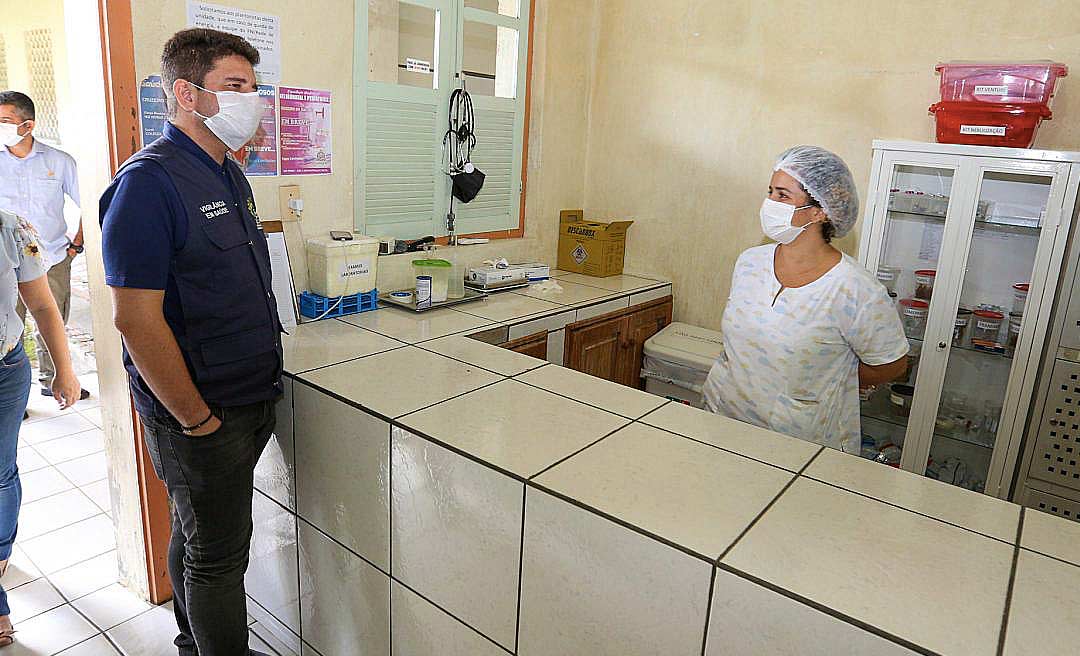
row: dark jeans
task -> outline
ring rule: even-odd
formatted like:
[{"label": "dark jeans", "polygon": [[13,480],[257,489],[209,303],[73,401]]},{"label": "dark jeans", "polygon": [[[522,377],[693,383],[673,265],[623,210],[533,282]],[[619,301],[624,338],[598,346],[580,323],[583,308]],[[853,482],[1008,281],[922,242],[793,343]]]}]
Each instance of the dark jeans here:
[{"label": "dark jeans", "polygon": [[247,656],[249,650],[244,576],[247,568],[252,528],[253,473],[256,464],[275,427],[274,400],[245,406],[222,409],[223,425],[217,432],[205,437],[187,437],[173,418],[143,417],[145,440],[157,475],[165,482],[172,505],[172,530],[168,567],[174,594],[174,608],[179,634],[174,642],[180,656]]}]

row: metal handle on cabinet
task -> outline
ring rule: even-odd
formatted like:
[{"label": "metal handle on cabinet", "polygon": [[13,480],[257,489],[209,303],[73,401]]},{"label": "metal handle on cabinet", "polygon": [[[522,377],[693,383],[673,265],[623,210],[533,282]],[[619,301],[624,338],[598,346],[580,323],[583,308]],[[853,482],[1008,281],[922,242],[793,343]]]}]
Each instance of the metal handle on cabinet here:
[{"label": "metal handle on cabinet", "polygon": [[938,350],[941,351],[945,350],[948,344],[944,341],[940,341],[937,346]]}]

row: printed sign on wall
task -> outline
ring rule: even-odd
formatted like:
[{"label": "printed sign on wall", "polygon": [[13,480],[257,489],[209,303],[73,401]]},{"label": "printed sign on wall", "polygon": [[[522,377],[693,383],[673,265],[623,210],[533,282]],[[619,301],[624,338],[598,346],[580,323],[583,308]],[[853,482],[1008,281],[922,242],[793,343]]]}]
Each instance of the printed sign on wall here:
[{"label": "printed sign on wall", "polygon": [[241,166],[247,176],[273,176],[278,174],[278,145],[276,99],[276,88],[269,85],[258,85],[258,92],[264,106],[263,116],[255,136],[241,149],[233,153],[234,157]]},{"label": "printed sign on wall", "polygon": [[167,115],[166,97],[163,89],[160,75],[150,75],[140,83],[139,94],[140,112],[143,146],[152,142],[162,135]]},{"label": "printed sign on wall", "polygon": [[280,17],[252,11],[206,3],[195,0],[188,0],[187,5],[188,26],[214,29],[243,37],[259,51],[261,62],[254,69],[260,82],[270,84],[279,82],[281,78],[281,48]]},{"label": "printed sign on wall", "polygon": [[323,175],[332,173],[331,92],[325,91],[284,86],[279,88],[279,127],[281,175]]}]

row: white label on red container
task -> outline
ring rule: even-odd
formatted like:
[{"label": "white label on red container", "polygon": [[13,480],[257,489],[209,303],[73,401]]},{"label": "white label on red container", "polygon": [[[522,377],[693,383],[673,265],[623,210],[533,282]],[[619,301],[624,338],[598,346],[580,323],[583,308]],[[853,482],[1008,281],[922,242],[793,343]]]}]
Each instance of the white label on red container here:
[{"label": "white label on red container", "polygon": [[960,134],[971,135],[1002,136],[1006,136],[1006,126],[992,126],[970,125],[960,125]]},{"label": "white label on red container", "polygon": [[1002,85],[975,85],[974,95],[981,96],[1009,96],[1009,90],[1008,86]]},{"label": "white label on red container", "polygon": [[976,321],[976,327],[981,330],[992,331],[990,330],[997,331],[1000,327],[1000,321],[993,321],[989,322],[985,321]]}]

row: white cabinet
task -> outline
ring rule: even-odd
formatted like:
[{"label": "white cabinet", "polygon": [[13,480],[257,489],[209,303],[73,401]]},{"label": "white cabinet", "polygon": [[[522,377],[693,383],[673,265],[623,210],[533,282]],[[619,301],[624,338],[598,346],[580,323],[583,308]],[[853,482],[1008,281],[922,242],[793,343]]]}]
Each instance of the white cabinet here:
[{"label": "white cabinet", "polygon": [[996,496],[1008,495],[1058,280],[1080,179],[1080,154],[920,143],[876,141],[859,260],[894,290],[911,348],[909,380],[879,389],[861,404],[865,456],[897,460],[902,468]]}]

